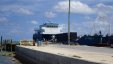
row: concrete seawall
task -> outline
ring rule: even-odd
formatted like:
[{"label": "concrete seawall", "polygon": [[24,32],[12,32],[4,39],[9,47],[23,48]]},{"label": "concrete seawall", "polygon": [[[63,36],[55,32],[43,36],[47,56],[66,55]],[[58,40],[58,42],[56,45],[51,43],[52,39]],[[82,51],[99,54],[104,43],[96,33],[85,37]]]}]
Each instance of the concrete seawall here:
[{"label": "concrete seawall", "polygon": [[17,56],[18,56],[28,61],[34,62],[32,63],[35,64],[98,64],[100,63],[96,63],[82,60],[74,58],[68,57],[62,55],[58,55],[46,52],[32,49],[23,47],[21,46],[16,46],[16,52]]}]

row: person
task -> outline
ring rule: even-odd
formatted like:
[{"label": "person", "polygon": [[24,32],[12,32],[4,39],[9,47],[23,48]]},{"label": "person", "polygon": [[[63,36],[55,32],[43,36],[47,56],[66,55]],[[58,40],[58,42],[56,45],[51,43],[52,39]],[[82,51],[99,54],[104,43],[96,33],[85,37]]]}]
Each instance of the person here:
[{"label": "person", "polygon": [[33,45],[34,47],[36,43],[37,45],[36,41],[37,43],[38,34],[36,33],[34,34],[33,35]]},{"label": "person", "polygon": [[42,45],[42,41],[38,39],[37,40],[37,45],[40,46]]},{"label": "person", "polygon": [[48,44],[48,42],[46,38],[45,43],[47,46]]},{"label": "person", "polygon": [[52,37],[52,42],[55,43],[55,35],[50,36]]},{"label": "person", "polygon": [[42,36],[43,35],[38,35],[37,42],[40,47],[43,43],[42,41],[42,39],[43,41]]}]

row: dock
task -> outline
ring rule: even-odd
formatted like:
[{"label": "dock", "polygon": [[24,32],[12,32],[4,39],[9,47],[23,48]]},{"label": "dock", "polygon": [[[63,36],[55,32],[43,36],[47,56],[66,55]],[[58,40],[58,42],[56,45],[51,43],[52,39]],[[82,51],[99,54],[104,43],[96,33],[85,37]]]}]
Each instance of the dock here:
[{"label": "dock", "polygon": [[[16,52],[17,56],[18,56],[27,60],[28,61],[33,62],[33,64],[112,64],[113,62],[113,54],[105,53],[101,52],[103,53],[98,52],[88,51],[84,50],[86,51],[84,51],[81,49],[82,50],[78,49],[79,50],[75,49],[80,47],[81,46],[77,46],[61,45],[52,45],[36,46],[22,46],[18,45],[16,48]],[[81,47],[87,48],[89,47],[87,46],[83,46]],[[96,48],[95,46],[94,48]],[[110,50],[112,50],[111,48]],[[100,49],[101,51],[101,48]]]}]

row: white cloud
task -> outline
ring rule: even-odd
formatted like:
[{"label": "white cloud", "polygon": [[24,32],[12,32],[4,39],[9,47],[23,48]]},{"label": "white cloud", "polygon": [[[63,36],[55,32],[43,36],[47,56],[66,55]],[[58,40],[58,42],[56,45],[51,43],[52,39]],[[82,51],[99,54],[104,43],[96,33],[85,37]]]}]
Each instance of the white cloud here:
[{"label": "white cloud", "polygon": [[15,26],[19,25],[15,23],[10,20],[6,17],[0,17],[0,25],[5,26],[11,26],[9,27],[14,26],[17,25]]},{"label": "white cloud", "polygon": [[[109,34],[109,27],[111,27],[111,33],[113,33],[113,27],[112,29],[113,25],[113,6],[107,5],[101,3],[96,5],[94,9],[93,7],[93,9],[88,6],[88,5],[84,4],[85,5],[87,6],[85,6],[82,5],[83,3],[81,5],[81,8],[80,6],[79,4],[78,7],[79,7],[78,10],[73,9],[75,7],[72,7],[73,12],[72,10],[71,12],[76,13],[80,13],[84,14],[88,13],[89,15],[89,12],[86,11],[87,8],[90,8],[90,10],[95,10],[90,13],[94,13],[95,13],[96,16],[97,14],[96,18],[91,16],[87,16],[86,14],[85,20],[87,21],[81,22],[74,23],[74,21],[71,25],[71,31],[75,31],[79,34],[78,35],[88,34],[92,34],[93,36],[94,33],[98,33],[101,29],[103,35]],[[56,11],[61,12],[67,12],[68,6],[68,1],[66,4],[66,1],[61,1],[63,2],[59,2],[55,7]],[[67,32],[67,25],[64,26],[65,28],[63,31]],[[77,2],[79,1],[75,1],[73,2]],[[82,8],[83,7],[85,7],[82,9],[79,9]],[[80,10],[81,10],[83,11],[81,12]],[[80,1],[79,3],[81,3]],[[86,7],[86,9],[85,8]]]},{"label": "white cloud", "polygon": [[[71,1],[71,12],[74,13],[88,14],[90,14],[94,13],[94,10],[88,6],[88,5],[83,3],[79,1]],[[54,9],[59,12],[68,12],[69,5],[68,7],[69,2],[67,1],[60,1],[55,7],[54,5]]]},{"label": "white cloud", "polygon": [[5,25],[10,24],[7,18],[3,17],[0,17],[0,25]]},{"label": "white cloud", "polygon": [[38,23],[36,20],[32,20],[31,23],[35,25],[39,24]]},{"label": "white cloud", "polygon": [[92,35],[99,32],[101,29],[102,33],[102,34],[106,35],[106,34],[110,32],[108,32],[109,28],[108,30],[109,26],[108,25],[104,26],[102,22],[102,24],[97,24],[101,22],[94,23],[96,22],[92,21],[88,21],[84,22],[81,22],[77,23],[73,24],[75,23],[71,24],[71,31],[77,32],[78,36],[86,34],[89,35],[87,34]]},{"label": "white cloud", "polygon": [[[112,23],[113,17],[113,11],[112,13],[113,9],[113,6],[102,4],[104,3],[100,3],[96,5],[95,9],[97,16],[92,23],[94,24],[92,25],[93,26],[93,30],[93,31],[97,32],[101,30],[104,35],[108,33],[109,33],[109,27],[111,27],[112,30],[113,29],[112,26],[113,28],[113,21]],[[87,25],[87,23],[84,23],[84,26],[86,24]],[[94,26],[93,25],[94,25],[95,25],[95,29]],[[113,30],[110,31],[112,31],[113,33]],[[91,27],[90,25],[89,28],[90,27]],[[88,24],[89,25],[91,24]],[[111,26],[110,25],[111,23]],[[90,28],[90,30],[91,30],[91,29]]]},{"label": "white cloud", "polygon": [[[102,15],[100,19],[100,16],[97,15],[96,19],[95,19],[91,21],[91,20],[79,23],[78,26],[75,26],[80,28],[80,30],[77,29],[77,31],[81,31],[85,33],[86,34],[92,34],[92,35],[99,32],[101,30],[103,35],[107,35],[105,34],[109,33],[109,28],[110,22],[108,22],[106,18],[106,20],[101,19],[102,17]],[[103,18],[104,18],[104,17],[103,16]],[[113,22],[112,21],[112,23],[113,23]]]},{"label": "white cloud", "polygon": [[24,6],[18,5],[9,5],[7,6],[3,5],[5,6],[0,6],[1,9],[0,10],[1,11],[5,13],[15,13],[27,15],[31,15],[34,14],[33,11]]},{"label": "white cloud", "polygon": [[3,23],[8,21],[8,19],[4,17],[0,17],[0,23]]},{"label": "white cloud", "polygon": [[51,12],[45,12],[45,17],[49,18],[53,18],[57,15],[55,13],[50,11]]},{"label": "white cloud", "polygon": [[112,13],[113,15],[113,6],[106,5],[102,3],[98,3],[100,4],[97,4],[96,9],[97,13],[102,13],[107,14],[111,13],[110,14]]},{"label": "white cloud", "polygon": [[109,19],[107,15],[98,14],[96,19],[95,22],[96,24],[101,26],[104,25],[104,26],[109,25],[109,21],[110,17]]},{"label": "white cloud", "polygon": [[17,12],[22,14],[31,15],[33,14],[33,12],[27,9],[23,8],[19,8],[12,11]]},{"label": "white cloud", "polygon": [[17,29],[13,29],[8,33],[13,34],[20,34],[21,32],[21,31]]}]

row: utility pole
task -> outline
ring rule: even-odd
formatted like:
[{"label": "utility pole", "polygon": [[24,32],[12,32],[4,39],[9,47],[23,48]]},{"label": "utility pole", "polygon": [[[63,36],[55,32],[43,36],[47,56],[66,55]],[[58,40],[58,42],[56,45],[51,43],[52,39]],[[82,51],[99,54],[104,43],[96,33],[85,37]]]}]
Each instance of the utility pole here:
[{"label": "utility pole", "polygon": [[70,44],[70,9],[71,5],[70,4],[70,0],[69,1],[69,5],[68,16],[68,44]]}]

